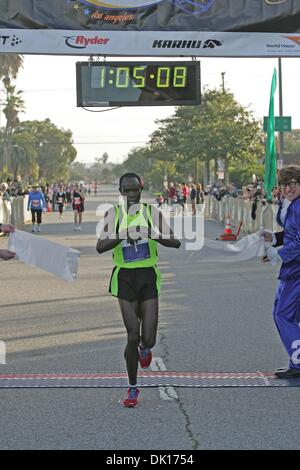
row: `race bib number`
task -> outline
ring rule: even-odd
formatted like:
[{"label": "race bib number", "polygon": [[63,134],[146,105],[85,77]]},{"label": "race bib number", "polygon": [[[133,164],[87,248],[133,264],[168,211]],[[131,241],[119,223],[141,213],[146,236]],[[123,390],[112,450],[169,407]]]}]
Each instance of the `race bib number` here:
[{"label": "race bib number", "polygon": [[132,245],[133,244],[128,244],[126,240],[123,240],[122,245],[122,249],[124,261],[126,263],[141,261],[150,258],[150,254],[149,245],[148,241],[142,240],[136,242]]}]

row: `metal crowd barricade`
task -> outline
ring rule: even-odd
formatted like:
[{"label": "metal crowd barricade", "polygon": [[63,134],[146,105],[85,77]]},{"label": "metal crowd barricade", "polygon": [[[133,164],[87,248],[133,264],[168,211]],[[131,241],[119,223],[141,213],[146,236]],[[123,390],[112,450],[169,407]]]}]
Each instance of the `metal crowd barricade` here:
[{"label": "metal crowd barricade", "polygon": [[232,226],[237,227],[242,219],[243,223],[240,231],[244,234],[250,234],[256,232],[262,226],[266,229],[274,231],[278,231],[282,230],[278,225],[276,221],[277,205],[268,203],[262,204],[262,201],[258,200],[255,220],[251,216],[253,201],[240,198],[235,198],[228,196],[223,197],[221,201],[219,201],[213,196],[205,196],[205,218],[212,219],[224,224],[228,213],[230,217]]}]

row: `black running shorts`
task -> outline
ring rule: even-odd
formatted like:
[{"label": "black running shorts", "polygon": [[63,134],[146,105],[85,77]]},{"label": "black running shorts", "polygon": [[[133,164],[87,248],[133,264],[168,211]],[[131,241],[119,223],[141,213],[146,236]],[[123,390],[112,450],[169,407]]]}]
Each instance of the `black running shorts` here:
[{"label": "black running shorts", "polygon": [[130,269],[115,267],[112,273],[109,287],[109,291],[112,295],[124,300],[131,302],[135,301],[142,302],[159,296],[160,288],[160,273],[157,267],[140,268],[132,268]]}]

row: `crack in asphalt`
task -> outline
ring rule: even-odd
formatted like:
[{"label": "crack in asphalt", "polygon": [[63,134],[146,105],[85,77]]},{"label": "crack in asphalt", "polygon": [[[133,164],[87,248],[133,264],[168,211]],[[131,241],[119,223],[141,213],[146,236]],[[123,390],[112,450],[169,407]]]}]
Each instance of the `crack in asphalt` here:
[{"label": "crack in asphalt", "polygon": [[[190,418],[186,410],[185,410],[183,401],[177,394],[177,398],[170,395],[167,388],[164,388],[166,394],[172,399],[177,402],[179,409],[183,416],[185,421],[185,429],[192,446],[192,450],[198,450],[200,447],[200,443],[195,437],[192,431],[192,423]],[[162,345],[163,353],[162,355],[164,362],[168,363],[168,358],[170,355],[167,344],[165,335],[160,333],[160,344]]]}]

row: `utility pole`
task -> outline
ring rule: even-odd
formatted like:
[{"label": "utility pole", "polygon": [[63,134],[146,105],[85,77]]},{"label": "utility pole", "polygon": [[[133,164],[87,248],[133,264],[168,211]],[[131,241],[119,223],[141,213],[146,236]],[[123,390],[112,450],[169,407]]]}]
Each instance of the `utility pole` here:
[{"label": "utility pole", "polygon": [[225,81],[224,83],[225,72],[223,72],[221,73],[222,79],[222,90],[224,94],[225,92]]},{"label": "utility pole", "polygon": [[[279,116],[282,117],[283,115],[283,106],[282,85],[282,69],[281,58],[278,58],[278,67],[279,87]],[[279,156],[280,164],[283,165],[284,155],[284,134],[283,132],[279,132]]]}]

